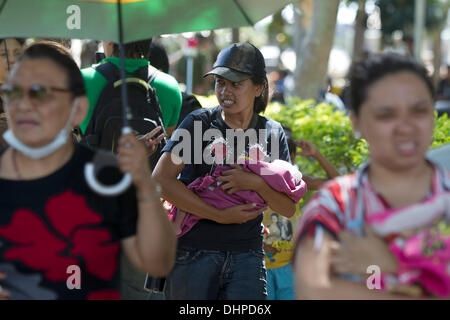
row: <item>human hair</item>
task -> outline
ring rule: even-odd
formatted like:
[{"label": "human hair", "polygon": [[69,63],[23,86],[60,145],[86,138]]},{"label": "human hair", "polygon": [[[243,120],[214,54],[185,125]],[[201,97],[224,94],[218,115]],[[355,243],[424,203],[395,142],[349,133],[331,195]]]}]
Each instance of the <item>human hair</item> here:
[{"label": "human hair", "polygon": [[433,100],[435,99],[435,92],[433,83],[425,67],[421,64],[412,58],[393,53],[385,53],[387,54],[374,55],[365,60],[354,63],[350,69],[349,75],[350,85],[349,89],[350,95],[350,109],[357,115],[359,114],[360,108],[367,98],[368,90],[370,86],[382,78],[386,76],[402,72],[408,72],[412,73],[422,80],[426,85]]},{"label": "human hair", "polygon": [[[284,130],[288,146],[289,152],[289,154],[295,153],[297,148],[293,135],[292,128],[288,126],[284,125],[282,125],[283,130]],[[291,159],[292,162],[294,162],[294,159]]]},{"label": "human hair", "polygon": [[28,46],[23,53],[18,59],[17,64],[26,59],[49,59],[57,65],[61,67],[66,73],[68,81],[68,86],[74,97],[85,95],[86,93],[84,82],[81,72],[76,63],[73,59],[69,50],[59,43],[50,41],[40,41]]},{"label": "human hair", "polygon": [[165,73],[169,73],[169,61],[168,56],[166,50],[162,44],[158,42],[152,41],[150,45],[150,48],[148,60],[150,61],[151,65]]},{"label": "human hair", "polygon": [[260,76],[253,76],[251,79],[254,84],[257,85],[263,85],[264,87],[262,92],[260,96],[255,98],[254,105],[254,113],[258,114],[265,111],[266,108],[268,104],[269,98],[269,92],[268,81],[267,76],[262,77]]},{"label": "human hair", "polygon": [[[149,56],[151,41],[152,43],[152,38],[145,40],[127,43],[128,44],[124,44],[124,53],[126,58],[130,58],[131,59],[136,58],[140,59],[140,58],[148,60]],[[119,45],[115,43],[113,47],[113,56],[118,57],[120,56]]]},{"label": "human hair", "polygon": [[13,39],[11,40],[16,40],[21,46],[25,44],[25,39],[21,38],[0,38],[0,46],[2,45],[3,41],[10,39],[10,40]]}]

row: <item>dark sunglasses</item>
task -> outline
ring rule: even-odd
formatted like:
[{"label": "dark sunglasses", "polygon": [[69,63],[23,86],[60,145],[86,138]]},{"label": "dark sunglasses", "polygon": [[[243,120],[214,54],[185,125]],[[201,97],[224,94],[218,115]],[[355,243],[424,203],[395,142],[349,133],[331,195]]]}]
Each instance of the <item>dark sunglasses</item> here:
[{"label": "dark sunglasses", "polygon": [[27,90],[20,87],[4,84],[0,89],[0,95],[6,104],[13,104],[19,102],[23,97],[26,93],[33,104],[40,104],[48,101],[54,92],[70,92],[71,90],[69,89],[53,87],[38,85],[31,85]]}]

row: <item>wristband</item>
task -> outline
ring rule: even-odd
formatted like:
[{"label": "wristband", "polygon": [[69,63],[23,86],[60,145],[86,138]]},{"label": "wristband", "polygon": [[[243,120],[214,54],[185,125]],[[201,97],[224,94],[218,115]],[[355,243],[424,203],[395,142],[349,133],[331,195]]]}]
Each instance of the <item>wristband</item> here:
[{"label": "wristband", "polygon": [[158,183],[155,187],[155,193],[154,191],[151,195],[145,196],[138,196],[138,201],[141,202],[151,202],[157,199],[160,199],[162,189],[160,185]]}]

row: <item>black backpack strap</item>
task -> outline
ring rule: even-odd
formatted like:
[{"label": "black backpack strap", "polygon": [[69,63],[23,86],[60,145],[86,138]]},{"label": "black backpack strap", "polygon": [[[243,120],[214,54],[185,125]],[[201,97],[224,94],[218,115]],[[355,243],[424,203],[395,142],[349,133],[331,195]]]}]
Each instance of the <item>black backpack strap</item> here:
[{"label": "black backpack strap", "polygon": [[108,83],[113,82],[119,79],[120,79],[120,70],[113,63],[109,62],[105,62],[97,66],[95,69],[97,71],[106,79]]}]

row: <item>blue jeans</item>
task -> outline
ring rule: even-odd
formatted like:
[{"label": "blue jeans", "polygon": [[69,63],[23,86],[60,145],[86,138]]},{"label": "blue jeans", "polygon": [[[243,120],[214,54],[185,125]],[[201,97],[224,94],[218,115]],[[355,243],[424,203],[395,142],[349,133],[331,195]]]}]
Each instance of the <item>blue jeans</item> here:
[{"label": "blue jeans", "polygon": [[290,263],[282,267],[270,269],[267,270],[267,282],[268,300],[293,300],[295,295],[294,292],[294,275],[293,268],[291,263]]},{"label": "blue jeans", "polygon": [[231,252],[225,251],[203,250],[188,248],[177,248],[176,261],[173,269],[166,279],[165,290],[166,299],[171,300],[185,299],[192,300],[261,300],[266,299],[267,294],[266,289],[266,274],[263,250],[253,250],[242,252]]}]

